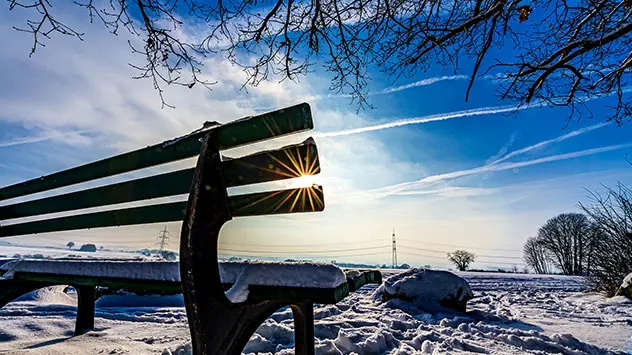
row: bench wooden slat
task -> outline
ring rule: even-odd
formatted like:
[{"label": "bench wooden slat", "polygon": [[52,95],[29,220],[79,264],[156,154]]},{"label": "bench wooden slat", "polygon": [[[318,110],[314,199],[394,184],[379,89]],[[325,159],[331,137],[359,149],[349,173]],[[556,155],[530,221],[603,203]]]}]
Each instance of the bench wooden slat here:
[{"label": "bench wooden slat", "polygon": [[22,235],[61,231],[85,229],[115,226],[133,225],[137,224],[180,221],[183,219],[186,201],[178,202],[106,211],[54,218],[10,225],[0,226],[0,237],[4,237]]},{"label": "bench wooden slat", "polygon": [[[182,221],[184,217],[187,201],[177,202],[83,214],[9,225],[0,226],[0,238],[5,237],[50,232],[85,229],[116,226],[166,222]],[[246,216],[321,211],[325,208],[322,187],[318,186],[314,187],[282,190],[233,196],[229,198],[233,217]]]},{"label": "bench wooden slat", "polygon": [[133,292],[154,292],[160,294],[177,294],[182,292],[181,281],[150,280],[110,277],[99,277],[79,275],[64,275],[48,273],[17,272],[13,278],[17,280],[42,282],[60,285],[78,285],[107,287],[117,289],[123,289]]},{"label": "bench wooden slat", "polygon": [[189,192],[195,168],[163,174],[101,187],[30,201],[0,207],[0,219],[4,220],[88,208],[142,200],[166,196],[185,194]]},{"label": "bench wooden slat", "polygon": [[222,176],[226,187],[232,187],[279,180],[289,179],[299,177],[305,175],[315,175],[320,173],[320,166],[317,148],[313,140],[309,139],[299,144],[287,146],[277,150],[262,152],[237,159],[224,160],[222,163]]},{"label": "bench wooden slat", "polygon": [[290,287],[255,285],[249,285],[249,294],[247,302],[253,302],[253,303],[270,300],[277,302],[296,303],[303,302],[308,303],[331,304],[335,304],[344,299],[349,293],[349,286],[346,282],[334,288]]},{"label": "bench wooden slat", "polygon": [[[189,194],[195,168],[191,168],[105,186],[10,205],[0,206],[0,220],[26,217],[81,209],[183,194]],[[309,140],[301,144],[288,146],[277,150],[257,153],[236,159],[227,160],[222,163],[222,173],[227,187],[231,187],[278,180],[294,178],[303,175],[314,175],[320,172],[317,149],[313,141]]]},{"label": "bench wooden slat", "polygon": [[324,210],[324,194],[321,186],[315,185],[308,188],[302,188],[287,190],[282,190],[234,196],[230,197],[231,210],[234,216],[248,216],[304,212],[314,212]]},{"label": "bench wooden slat", "polygon": [[[187,136],[91,163],[9,186],[0,188],[0,200],[4,200],[97,179],[158,165],[191,157],[199,154],[200,146],[199,140],[205,135],[206,130]],[[217,127],[220,150],[231,148],[313,128],[313,124],[309,104],[303,103],[295,106],[231,122]]]}]

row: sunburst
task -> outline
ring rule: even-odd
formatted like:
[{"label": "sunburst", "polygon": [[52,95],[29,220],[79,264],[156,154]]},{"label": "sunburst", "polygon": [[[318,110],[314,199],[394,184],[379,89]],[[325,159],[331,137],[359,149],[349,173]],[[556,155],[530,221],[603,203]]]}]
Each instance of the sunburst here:
[{"label": "sunburst", "polygon": [[[324,202],[322,196],[322,187],[315,184],[314,175],[320,173],[320,166],[316,146],[311,137],[300,146],[296,146],[291,149],[283,149],[285,157],[281,158],[269,153],[271,163],[265,167],[260,167],[264,171],[278,175],[281,179],[291,179],[290,186],[295,187],[294,189],[271,192],[249,203],[248,206],[263,204],[269,205],[269,212],[276,213],[284,213],[316,211],[324,209]],[[272,134],[279,130],[274,121],[263,120],[267,128]],[[307,147],[307,151],[301,154],[301,147]]]},{"label": "sunburst", "polygon": [[288,179],[293,189],[273,191],[257,194],[237,210],[257,209],[264,214],[321,211],[324,207],[322,188],[314,183],[314,175],[320,172],[317,150],[313,141],[308,140],[302,145],[283,149],[283,154],[268,153],[270,162],[267,166],[257,167],[263,171],[277,175],[279,179]]}]

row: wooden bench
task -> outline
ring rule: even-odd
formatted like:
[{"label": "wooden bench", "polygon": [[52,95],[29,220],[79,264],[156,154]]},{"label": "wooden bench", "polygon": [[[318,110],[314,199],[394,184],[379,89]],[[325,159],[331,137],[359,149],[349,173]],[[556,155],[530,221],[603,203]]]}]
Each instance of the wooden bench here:
[{"label": "wooden bench", "polygon": [[[223,158],[219,151],[311,129],[313,125],[310,109],[306,103],[224,124],[208,124],[202,129],[186,136],[0,189],[0,201],[16,198],[189,158],[199,154],[195,168],[186,169],[0,206],[0,237],[5,237],[94,228],[177,221],[183,221],[180,239],[179,290],[183,293],[194,354],[239,354],[259,325],[276,310],[288,306],[292,308],[295,324],[295,349],[297,354],[313,354],[313,306],[315,302],[334,303],[348,295],[350,284],[359,285],[356,279],[321,292],[334,292],[321,300],[315,290],[292,290],[282,285],[268,287],[265,291],[252,291],[244,302],[232,303],[224,292],[227,285],[222,283],[218,258],[218,241],[220,228],[233,217],[320,211],[324,209],[323,189],[319,186],[228,196],[226,188],[287,179],[320,173],[320,167],[315,143],[310,139],[302,143],[233,159]],[[71,284],[78,292],[77,332],[93,328],[94,306],[97,286],[132,288],[134,284],[163,289],[166,283],[160,283],[89,277],[78,275],[66,277],[50,274],[46,277],[16,272],[12,279],[2,280],[3,300],[52,284]],[[105,211],[81,213],[83,209],[142,201],[144,206],[115,208]],[[188,201],[156,202],[151,199],[188,194]],[[372,275],[364,278],[377,280],[380,276]],[[47,216],[54,213],[64,213],[64,216]]]}]

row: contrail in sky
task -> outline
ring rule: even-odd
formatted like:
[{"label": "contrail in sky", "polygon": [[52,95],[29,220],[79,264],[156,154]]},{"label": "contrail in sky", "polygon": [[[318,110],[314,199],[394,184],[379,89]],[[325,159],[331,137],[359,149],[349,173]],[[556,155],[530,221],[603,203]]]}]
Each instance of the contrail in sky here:
[{"label": "contrail in sky", "polygon": [[490,172],[508,170],[546,163],[564,160],[618,150],[632,147],[632,143],[621,144],[608,146],[577,151],[569,153],[554,155],[526,161],[518,162],[492,163],[474,168],[433,175],[425,177],[419,180],[401,183],[372,190],[365,192],[373,194],[379,197],[386,197],[413,188],[421,188],[426,185],[450,179]]},{"label": "contrail in sky", "polygon": [[511,105],[492,107],[486,107],[474,109],[431,115],[398,120],[386,123],[363,127],[332,132],[317,133],[313,136],[320,137],[334,137],[361,133],[380,130],[397,127],[414,124],[421,124],[431,122],[447,120],[457,118],[493,114],[504,113],[538,106],[542,106],[537,104],[532,104],[532,105],[516,107]]},{"label": "contrail in sky", "polygon": [[489,165],[497,164],[504,161],[527,152],[539,149],[546,145],[563,141],[568,139],[594,130],[611,124],[613,122],[606,122],[590,126],[570,132],[552,139],[542,141],[533,145],[511,152],[499,158],[492,161]]},{"label": "contrail in sky", "polygon": [[[452,75],[450,76],[440,76],[427,78],[411,83],[403,85],[397,86],[389,87],[376,91],[372,91],[367,94],[367,96],[374,96],[388,94],[397,92],[413,88],[426,86],[434,84],[438,82],[447,81],[461,80],[468,79],[468,77],[464,75]],[[325,95],[318,95],[303,97],[300,99],[307,101],[328,99],[329,98],[350,98],[354,96],[347,94],[327,94]]]},{"label": "contrail in sky", "polygon": [[[314,136],[321,137],[332,137],[349,135],[392,128],[414,124],[420,124],[437,121],[449,120],[450,119],[482,115],[503,113],[522,110],[537,107],[544,107],[548,106],[546,102],[538,102],[517,106],[508,105],[504,106],[486,107],[460,111],[424,116],[398,120],[386,123],[363,127],[332,132],[315,133]],[[606,95],[587,98],[581,102],[586,102],[596,100],[610,96],[614,93],[610,93]],[[581,129],[579,133],[575,132],[568,133],[568,137],[560,139],[564,140],[578,134],[585,133]],[[602,127],[599,125],[587,127],[584,129],[588,131]],[[627,87],[623,89],[624,94],[632,91],[632,87]],[[538,149],[536,147],[529,150]],[[606,125],[606,122],[601,125]]]},{"label": "contrail in sky", "polygon": [[632,147],[632,143],[627,143],[625,144],[621,144],[602,147],[589,149],[562,154],[554,155],[522,162],[491,164],[484,165],[476,168],[463,170],[442,174],[432,175],[419,180],[418,183],[423,183],[434,182],[476,174],[494,171],[503,171],[528,166],[557,161],[607,152]]},{"label": "contrail in sky", "polygon": [[0,147],[9,147],[13,146],[26,144],[39,142],[68,136],[77,135],[90,132],[92,132],[88,130],[83,131],[79,131],[67,132],[64,133],[60,132],[47,135],[34,136],[28,137],[24,137],[12,140],[6,141],[0,141]]},{"label": "contrail in sky", "polygon": [[443,81],[464,80],[469,78],[464,75],[453,75],[451,76],[447,76],[433,77],[420,80],[412,83],[394,87],[386,88],[368,95],[375,95],[392,93],[417,87],[430,85],[438,82]]}]

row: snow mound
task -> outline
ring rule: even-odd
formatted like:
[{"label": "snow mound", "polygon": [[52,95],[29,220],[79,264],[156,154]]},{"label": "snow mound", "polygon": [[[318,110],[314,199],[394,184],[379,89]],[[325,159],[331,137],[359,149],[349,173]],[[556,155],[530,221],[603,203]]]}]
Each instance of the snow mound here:
[{"label": "snow mound", "polygon": [[364,353],[377,354],[387,353],[391,349],[398,347],[400,342],[389,332],[385,332],[376,327],[357,327],[359,328],[340,329],[337,337],[333,342],[338,350],[345,354],[357,353],[360,354]]},{"label": "snow mound", "polygon": [[190,342],[188,343],[182,344],[173,349],[164,349],[161,355],[188,355],[192,354],[192,346]]},{"label": "snow mound", "polygon": [[473,298],[473,293],[468,283],[462,278],[452,273],[445,271],[418,269],[414,268],[402,273],[394,275],[383,282],[374,292],[373,297],[376,301],[387,302],[388,307],[409,309],[414,308],[429,311],[447,308],[463,312],[465,311],[467,301]]},{"label": "snow mound", "polygon": [[13,301],[32,302],[40,304],[66,305],[71,306],[77,306],[76,298],[70,295],[66,291],[68,286],[50,286],[30,292],[17,298]]}]

